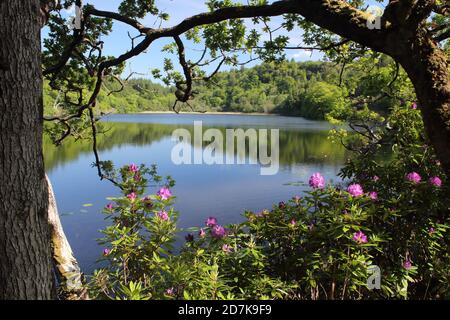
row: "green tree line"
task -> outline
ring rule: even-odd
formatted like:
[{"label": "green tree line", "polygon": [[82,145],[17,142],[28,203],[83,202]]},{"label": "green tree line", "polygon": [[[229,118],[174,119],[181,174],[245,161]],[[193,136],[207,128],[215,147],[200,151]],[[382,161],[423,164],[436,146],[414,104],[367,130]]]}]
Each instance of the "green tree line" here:
[{"label": "green tree line", "polygon": [[[196,96],[189,103],[193,110],[204,112],[212,111],[216,112],[273,113],[305,117],[309,119],[322,120],[342,116],[344,111],[349,109],[354,100],[364,101],[365,96],[373,96],[387,86],[393,77],[393,65],[391,60],[384,57],[380,59],[360,60],[344,67],[330,62],[309,61],[303,62],[290,61],[263,63],[251,68],[244,67],[221,72],[208,82],[197,82],[195,86]],[[148,111],[170,111],[175,101],[175,88],[155,83],[148,79],[141,78],[120,82],[114,79],[107,81],[98,99],[97,105],[102,112],[129,113]],[[59,92],[53,91],[46,82],[44,92],[45,114],[59,114],[63,108],[59,103],[61,99]],[[387,96],[368,105],[379,112],[384,113],[390,109],[394,102]],[[192,109],[185,104],[181,110],[188,111]],[[372,64],[368,69],[368,61]]]}]

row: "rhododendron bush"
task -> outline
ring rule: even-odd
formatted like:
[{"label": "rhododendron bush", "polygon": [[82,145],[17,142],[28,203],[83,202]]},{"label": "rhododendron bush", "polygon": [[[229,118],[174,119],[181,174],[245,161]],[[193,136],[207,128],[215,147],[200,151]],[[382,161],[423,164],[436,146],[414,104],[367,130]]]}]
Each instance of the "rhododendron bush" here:
[{"label": "rhododendron bush", "polygon": [[[402,298],[418,299],[450,298],[449,184],[424,137],[419,110],[405,106],[395,108],[387,122],[384,135],[392,138],[390,157],[388,161],[376,161],[378,153],[384,152],[383,148],[370,148],[368,152],[355,155],[342,170],[343,183],[336,185],[331,184],[318,172],[309,177],[309,191],[261,212],[245,212],[243,223],[224,226],[210,213],[205,213],[205,225],[187,230],[176,229],[178,213],[172,208],[175,198],[170,189],[175,185],[170,177],[164,181],[156,173],[156,169],[133,165],[126,166],[116,172],[110,167],[109,174],[119,177],[123,196],[106,205],[104,211],[111,222],[102,240],[104,267],[96,271],[89,283],[91,297],[95,298],[128,299],[359,299]],[[368,281],[373,265],[380,269],[380,288],[369,288]],[[156,191],[154,195],[144,194],[148,187]],[[173,245],[184,234],[183,245]]]}]

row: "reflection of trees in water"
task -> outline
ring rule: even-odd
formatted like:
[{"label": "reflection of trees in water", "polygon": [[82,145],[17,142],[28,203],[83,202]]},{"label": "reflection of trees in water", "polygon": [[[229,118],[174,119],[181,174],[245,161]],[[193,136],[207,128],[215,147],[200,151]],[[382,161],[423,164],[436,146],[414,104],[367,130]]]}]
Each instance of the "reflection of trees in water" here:
[{"label": "reflection of trees in water", "polygon": [[[294,165],[300,163],[315,163],[335,165],[339,165],[343,163],[348,155],[345,149],[341,145],[334,143],[327,139],[328,131],[313,131],[286,130],[280,129],[279,135],[280,147],[280,165],[287,166]],[[186,128],[191,134],[191,142],[193,145],[193,126],[177,125],[130,123],[103,123],[102,126],[107,132],[98,136],[98,147],[99,151],[107,151],[124,145],[139,146],[150,145],[163,139],[171,137],[173,131],[178,128]],[[47,170],[50,170],[56,166],[75,159],[81,154],[92,153],[92,147],[90,141],[80,141],[66,140],[62,146],[58,147],[53,146],[49,138],[45,136],[44,141],[45,159]],[[225,128],[218,128],[222,132],[224,139],[224,143],[226,141]],[[269,132],[269,142],[268,149],[270,153],[270,129]],[[203,126],[203,133],[210,127]],[[204,142],[205,147],[210,142]]]},{"label": "reflection of trees in water", "polygon": [[[97,136],[98,151],[107,151],[117,147],[126,145],[137,146],[149,145],[166,137],[170,137],[173,131],[180,126],[172,125],[149,124],[131,123],[99,123],[99,130],[106,132]],[[81,154],[92,153],[92,145],[90,140],[75,141],[72,139],[66,139],[60,147],[54,146],[49,138],[45,135],[44,140],[44,155],[47,170],[50,170],[56,166],[75,159]]]},{"label": "reflection of trees in water", "polygon": [[338,165],[343,164],[350,155],[348,151],[340,144],[332,141],[328,139],[328,131],[293,131],[289,132],[280,132],[280,164],[291,165],[298,163],[318,163]]}]

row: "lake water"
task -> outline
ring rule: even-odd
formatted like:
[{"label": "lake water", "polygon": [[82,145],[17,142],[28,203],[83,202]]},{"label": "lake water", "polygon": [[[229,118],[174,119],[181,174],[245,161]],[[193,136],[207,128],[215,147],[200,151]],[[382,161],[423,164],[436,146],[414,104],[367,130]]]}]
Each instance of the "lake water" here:
[{"label": "lake water", "polygon": [[[222,224],[233,223],[242,221],[242,213],[246,210],[259,211],[281,201],[285,201],[296,195],[301,195],[311,174],[320,171],[328,181],[339,181],[337,174],[349,155],[342,146],[327,139],[331,125],[325,122],[309,121],[301,118],[274,116],[242,115],[172,114],[141,114],[137,115],[110,115],[101,120],[106,133],[99,137],[99,151],[102,160],[112,160],[117,167],[125,164],[134,163],[157,164],[161,175],[171,175],[177,182],[172,191],[177,198],[175,208],[180,211],[179,227],[201,226],[208,216],[216,216]],[[101,210],[108,201],[106,197],[117,196],[121,193],[108,181],[100,181],[92,165],[94,159],[89,142],[82,142],[65,141],[63,145],[56,148],[46,139],[44,148],[47,171],[54,187],[63,227],[78,260],[84,272],[89,274],[95,267],[97,259],[101,256],[102,248],[97,245],[96,239],[102,236],[98,230],[109,224]],[[280,153],[280,169],[276,175],[266,176],[260,175],[260,164],[222,165],[175,165],[171,160],[171,152],[176,143],[171,138],[172,132],[178,128],[185,128],[192,132],[194,121],[202,121],[204,129],[215,128],[223,131],[227,128],[279,129]]]}]

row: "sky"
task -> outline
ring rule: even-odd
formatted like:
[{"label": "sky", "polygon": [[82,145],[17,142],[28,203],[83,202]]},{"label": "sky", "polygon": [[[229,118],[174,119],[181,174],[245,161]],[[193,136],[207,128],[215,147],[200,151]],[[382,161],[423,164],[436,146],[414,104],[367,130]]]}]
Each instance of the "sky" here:
[{"label": "sky", "polygon": [[[162,52],[162,48],[174,40],[169,38],[167,39],[159,39],[154,42],[146,52],[129,60],[127,67],[123,75],[125,77],[132,72],[138,72],[140,77],[151,78],[151,70],[155,68],[163,69],[162,68],[165,57],[170,57],[170,53]],[[161,27],[170,27],[180,22],[184,19],[195,14],[208,11],[203,0],[156,0],[157,7],[162,11],[169,13],[170,17],[169,21],[163,23]],[[131,48],[131,42],[128,36],[128,31],[133,35],[137,35],[134,29],[122,23],[115,21],[113,28],[113,32],[108,36],[103,39],[104,43],[104,54],[116,56],[123,54]],[[323,56],[319,51],[310,52],[303,50],[287,50],[286,55],[287,59],[293,59],[297,61],[316,60],[322,60]],[[88,3],[94,5],[98,10],[116,11],[121,1],[122,0],[85,0],[84,3]],[[191,42],[185,42],[187,59],[194,61],[199,58],[203,47],[201,44],[195,44]],[[302,45],[302,39],[301,32],[298,30],[289,34],[291,40],[289,45]],[[151,27],[158,27],[159,24],[153,16],[148,16],[140,21],[145,25]],[[280,25],[282,17],[276,17],[272,19],[271,25],[275,27]],[[209,65],[205,70],[210,72],[215,69],[215,65]],[[268,34],[262,34],[262,41],[267,40]],[[260,63],[258,62],[252,62],[248,67]],[[68,11],[66,16],[73,15],[73,12]],[[45,28],[43,32],[43,37],[47,36]],[[369,1],[369,4],[374,4],[374,1]],[[222,70],[226,70],[229,67],[223,67]],[[244,56],[241,61],[247,60]]]}]

